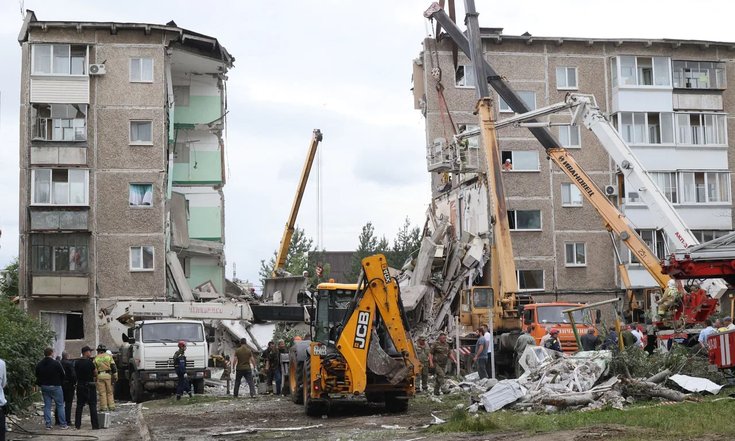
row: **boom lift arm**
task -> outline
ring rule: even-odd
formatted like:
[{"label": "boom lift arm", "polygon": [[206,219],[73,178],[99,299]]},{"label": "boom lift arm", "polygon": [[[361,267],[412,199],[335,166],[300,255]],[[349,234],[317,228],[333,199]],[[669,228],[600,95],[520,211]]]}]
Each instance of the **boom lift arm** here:
[{"label": "boom lift arm", "polygon": [[307,155],[301,174],[292,206],[283,234],[279,247],[276,258],[272,276],[277,277],[283,273],[291,240],[295,229],[296,221],[305,189],[307,184],[311,169],[317,150],[318,145],[322,140],[322,132],[318,129],[314,128]]}]

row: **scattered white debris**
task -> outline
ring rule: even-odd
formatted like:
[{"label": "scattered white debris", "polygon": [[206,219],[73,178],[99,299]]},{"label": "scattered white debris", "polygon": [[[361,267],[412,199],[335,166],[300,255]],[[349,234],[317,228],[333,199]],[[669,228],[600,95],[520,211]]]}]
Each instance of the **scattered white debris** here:
[{"label": "scattered white debris", "polygon": [[380,427],[384,429],[397,430],[407,429],[407,427],[398,425],[381,425]]},{"label": "scattered white debris", "polygon": [[503,380],[499,382],[489,391],[483,394],[480,398],[483,405],[487,412],[493,412],[503,407],[516,401],[526,395],[527,389],[520,384],[518,380],[514,379],[512,380]]},{"label": "scattered white debris", "polygon": [[676,374],[668,378],[681,387],[681,388],[691,392],[698,392],[705,391],[714,394],[718,394],[722,387],[707,379],[698,377]]}]

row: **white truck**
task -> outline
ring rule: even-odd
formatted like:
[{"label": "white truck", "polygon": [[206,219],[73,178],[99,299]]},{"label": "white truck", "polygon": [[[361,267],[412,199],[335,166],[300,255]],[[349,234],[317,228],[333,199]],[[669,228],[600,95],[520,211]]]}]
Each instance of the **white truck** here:
[{"label": "white truck", "polygon": [[204,380],[210,377],[208,363],[210,352],[208,343],[214,342],[214,337],[207,333],[205,323],[212,328],[225,329],[216,352],[232,353],[231,342],[247,335],[250,341],[254,340],[247,329],[253,319],[252,312],[248,303],[127,301],[119,301],[109,309],[100,311],[100,326],[108,330],[117,347],[114,349],[119,378],[116,387],[116,396],[129,396],[134,402],[143,402],[149,392],[162,389],[174,390],[178,381],[174,370],[173,357],[180,340],[187,341],[187,372],[195,394],[204,393]]}]

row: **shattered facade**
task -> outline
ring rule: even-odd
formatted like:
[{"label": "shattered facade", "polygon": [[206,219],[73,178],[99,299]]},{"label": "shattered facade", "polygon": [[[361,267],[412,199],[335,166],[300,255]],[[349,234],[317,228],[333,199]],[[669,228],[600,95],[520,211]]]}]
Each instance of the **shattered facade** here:
[{"label": "shattered facade", "polygon": [[[568,92],[591,93],[701,242],[723,235],[733,228],[731,171],[734,166],[728,139],[733,139],[726,117],[735,107],[735,96],[727,84],[728,73],[733,72],[732,43],[671,40],[587,39],[504,35],[500,28],[482,28],[482,46],[487,61],[511,84],[531,110],[563,101]],[[502,162],[509,160],[513,168],[503,173],[520,292],[528,292],[538,300],[590,301],[589,292],[622,288],[612,242],[599,215],[562,172],[546,159],[543,148],[525,127],[508,127],[497,130]],[[453,134],[478,127],[474,73],[471,62],[460,49],[455,67],[450,38],[426,39],[420,56],[414,62],[414,103],[426,118],[427,170],[431,175],[434,216],[449,220],[454,240],[475,235],[487,238],[488,212],[486,191],[476,173],[483,170],[480,140],[471,137],[465,145],[452,145]],[[549,128],[639,230],[642,237],[660,258],[674,248],[667,243],[652,212],[639,201],[638,190],[618,181],[616,166],[591,132],[581,128],[558,125]],[[627,268],[634,288],[655,287],[655,282],[621,243],[615,243]],[[491,89],[497,121],[514,115],[506,103]],[[568,113],[541,118],[555,123],[570,122]]]},{"label": "shattered facade", "polygon": [[97,326],[98,312],[121,299],[193,300],[217,297],[224,293],[224,173],[225,75],[234,60],[216,39],[178,27],[174,22],[164,24],[38,21],[33,11],[28,11],[18,39],[22,50],[20,133],[20,292],[26,309],[50,322],[58,336],[57,349],[74,351],[91,342],[112,342]]}]

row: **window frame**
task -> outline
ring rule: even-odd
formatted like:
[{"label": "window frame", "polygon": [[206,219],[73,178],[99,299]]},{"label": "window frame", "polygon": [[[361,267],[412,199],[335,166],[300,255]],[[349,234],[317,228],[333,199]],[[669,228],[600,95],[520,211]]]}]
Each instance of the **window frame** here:
[{"label": "window frame", "polygon": [[[658,146],[667,147],[680,145],[677,140],[679,135],[676,114],[675,112],[634,112],[622,111],[614,115],[613,119],[617,131],[621,138],[627,145],[632,146],[642,145],[649,146]],[[671,140],[670,142],[664,142],[665,134],[665,127],[664,121],[668,116],[671,130],[668,134]],[[658,127],[658,132],[659,142],[651,142],[651,127]],[[632,134],[627,133],[625,129],[626,125],[623,120],[626,116],[630,116]],[[635,139],[637,130],[640,125],[644,140],[641,142]],[[657,115],[659,121],[657,126],[651,126],[651,115]],[[643,119],[643,125],[635,124],[641,116]]]},{"label": "window frame", "polygon": [[[84,275],[90,273],[90,235],[82,233],[68,233],[54,234],[32,233],[30,237],[30,273],[33,275]],[[84,269],[74,270],[57,270],[57,255],[56,250],[60,248],[84,248]],[[38,269],[39,262],[38,258],[40,255],[38,248],[49,250],[49,263],[52,269],[48,270],[44,269]],[[66,241],[63,245],[58,243]],[[70,260],[68,265],[71,266]]]},{"label": "window frame", "polygon": [[[31,170],[30,206],[66,206],[89,207],[89,178],[90,170],[85,168],[56,168],[38,167]],[[71,187],[69,184],[69,171],[83,171],[85,176],[84,183],[84,203],[54,203],[53,200],[54,191],[53,178],[53,170],[63,170],[67,172],[67,195],[71,201]],[[36,171],[49,171],[49,202],[36,202],[35,198],[36,194]]]},{"label": "window frame", "polygon": [[[129,272],[155,272],[155,246],[151,245],[139,245],[137,246],[129,246]],[[140,267],[142,268],[137,268],[133,266],[133,250],[138,249],[140,253],[140,259],[141,265],[144,265],[143,250],[145,248],[150,248],[151,252],[151,268]]]},{"label": "window frame", "polygon": [[[129,57],[129,83],[154,83],[155,70],[154,57],[135,56],[137,57]],[[144,78],[144,60],[150,60],[150,80]],[[140,79],[134,79],[133,76],[134,69],[133,68],[133,60],[139,60],[139,70],[138,74],[140,77]]]},{"label": "window frame", "polygon": [[[532,111],[536,109],[538,105],[535,91],[521,90],[517,90],[516,93],[523,102],[529,107],[529,111]],[[498,104],[497,108],[499,113],[515,113],[499,94],[498,96]],[[521,95],[525,93],[533,94],[533,107],[527,105],[529,104]]]},{"label": "window frame", "polygon": [[[154,144],[153,141],[154,137],[153,132],[153,127],[152,120],[140,119],[129,120],[129,145],[140,146],[150,146]],[[150,124],[151,141],[133,141],[133,125],[137,123],[146,123]]]},{"label": "window frame", "polygon": [[[579,125],[564,125],[558,126],[559,130],[558,133],[560,144],[563,147],[567,149],[582,149],[581,142],[581,129]],[[562,140],[562,131],[567,128],[569,142],[571,142],[566,146]],[[572,140],[572,129],[576,129],[577,135],[577,144],[571,144]]]},{"label": "window frame", "polygon": [[[522,231],[539,232],[543,231],[543,218],[542,211],[539,209],[534,210],[534,209],[527,210],[517,209],[508,210],[509,222],[510,224],[510,216],[513,212],[513,223],[514,227],[509,229],[511,231]],[[529,212],[539,212],[539,229],[533,228],[518,228],[517,213],[518,211]]]},{"label": "window frame", "polygon": [[[44,76],[67,77],[76,77],[80,78],[89,76],[88,70],[89,60],[89,45],[83,44],[59,43],[33,43],[31,46],[31,76]],[[67,46],[69,49],[68,64],[69,62],[69,73],[54,73],[54,46]],[[49,56],[50,58],[49,62],[50,72],[46,73],[36,72],[36,47],[49,46],[50,48]],[[72,46],[85,47],[85,53],[82,65],[82,74],[72,74]]]},{"label": "window frame", "polygon": [[[459,64],[454,72],[454,78],[455,88],[464,89],[475,89],[476,85],[476,80],[474,76],[474,67],[470,64]],[[461,80],[457,80],[457,76],[459,68],[462,68],[463,76]],[[472,84],[468,84],[468,71],[471,72],[473,82]]]},{"label": "window frame", "polygon": [[[728,114],[723,112],[674,112],[674,129],[675,135],[674,140],[676,146],[699,147],[699,146],[716,147],[728,147],[728,135],[727,118]],[[698,116],[700,124],[696,126],[689,124],[685,124],[688,128],[687,139],[683,141],[681,130],[685,127],[680,122],[679,116],[688,116],[687,121],[691,121],[692,116]],[[711,116],[714,123],[711,130],[716,139],[724,136],[723,142],[708,142],[707,116]],[[693,127],[700,127],[702,142],[695,142],[694,137]]]},{"label": "window frame", "polygon": [[[70,143],[82,143],[88,141],[88,121],[89,105],[84,103],[32,103],[31,141]],[[66,121],[72,121],[72,128],[75,129],[74,125],[74,121],[83,120],[84,124],[83,127],[84,138],[68,140],[62,139],[53,139],[55,130],[55,123],[57,120]],[[84,106],[84,118],[53,118],[53,106]],[[48,137],[49,131],[47,125],[49,120],[51,122],[50,137],[44,138],[37,135],[43,125]],[[38,116],[42,106],[48,106],[50,117],[44,117]],[[44,124],[40,124],[43,119]]]},{"label": "window frame", "polygon": [[[671,57],[664,56],[644,55],[635,55],[622,54],[611,57],[611,66],[613,70],[612,79],[612,83],[613,87],[624,88],[640,88],[663,89],[669,89],[673,88],[672,63]],[[641,84],[639,64],[639,59],[651,59],[651,78],[652,84]],[[666,77],[668,81],[667,85],[660,84],[656,84],[658,78],[663,78],[663,76],[658,76],[656,71],[657,67],[656,59],[666,59],[667,63],[668,73]],[[624,58],[633,58],[632,71],[633,84],[622,84],[623,80],[631,77],[622,75],[624,65],[621,59]]]},{"label": "window frame", "polygon": [[[727,87],[727,72],[726,63],[719,61],[693,60],[672,60],[672,86],[674,89],[687,90],[725,90]],[[707,80],[710,87],[687,87],[691,82],[686,82],[686,74],[688,70],[689,73],[696,72],[700,73],[707,71]],[[702,64],[709,64],[711,67],[702,67]],[[717,72],[721,70],[721,74],[718,78]],[[676,85],[677,81],[684,84]],[[694,80],[698,83],[700,78]],[[690,75],[689,79],[693,79]],[[681,72],[680,76],[677,74]]]},{"label": "window frame", "polygon": [[[138,209],[149,209],[154,208],[154,201],[155,197],[154,192],[155,187],[154,183],[150,182],[128,182],[128,199],[129,205],[128,203],[129,208]],[[130,204],[130,193],[134,185],[143,186],[143,185],[150,186],[151,200],[150,204],[147,205],[143,204]]]},{"label": "window frame", "polygon": [[[540,172],[540,160],[539,156],[538,151],[532,150],[502,150],[501,153],[501,168],[506,158],[511,159],[511,163],[513,167],[511,170],[503,170],[504,172],[509,173],[536,173]],[[517,169],[516,166],[518,164],[515,157],[515,153],[526,153],[535,155],[536,163],[536,169]]]},{"label": "window frame", "polygon": [[[586,246],[586,242],[565,242],[564,246],[565,262],[565,267],[586,267],[587,265]],[[584,262],[581,263],[577,261],[578,253],[578,248],[581,244],[582,248],[582,253]],[[573,253],[572,257],[573,262],[570,263],[570,256],[568,252],[568,246],[573,246]]]},{"label": "window frame", "polygon": [[[556,76],[556,90],[579,90],[578,82],[579,83],[578,71],[578,67],[566,66],[557,66],[555,70]],[[562,86],[559,85],[559,73],[560,69],[564,69],[564,77],[566,85]],[[574,72],[575,83],[573,86],[569,85],[569,74],[570,70]]]},{"label": "window frame", "polygon": [[[541,269],[516,269],[516,277],[518,293],[519,292],[545,291],[545,270]],[[539,288],[520,288],[521,279],[520,274],[522,272],[529,272],[534,271],[541,272],[541,282],[542,286]]]},{"label": "window frame", "polygon": [[[581,192],[577,186],[572,183],[568,182],[562,182],[560,188],[561,202],[561,206],[567,208],[578,208],[584,206],[584,198]],[[568,187],[570,189],[569,196],[569,202],[565,203],[564,198],[565,187]],[[572,196],[572,190],[576,191],[579,196],[579,203],[574,203],[574,199]]]}]

